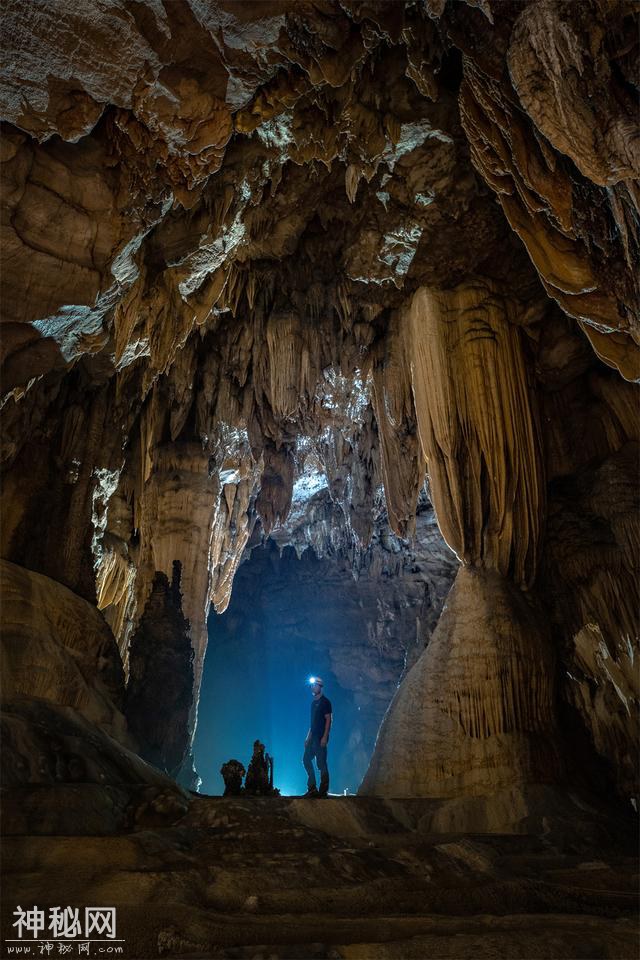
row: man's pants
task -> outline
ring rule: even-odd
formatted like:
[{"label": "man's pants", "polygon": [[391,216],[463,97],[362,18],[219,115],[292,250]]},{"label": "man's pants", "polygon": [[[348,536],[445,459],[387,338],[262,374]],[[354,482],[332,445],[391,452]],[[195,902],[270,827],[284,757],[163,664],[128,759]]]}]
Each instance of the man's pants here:
[{"label": "man's pants", "polygon": [[327,763],[327,747],[320,746],[320,739],[314,737],[305,748],[303,759],[303,764],[308,776],[308,780],[307,784],[309,790],[316,788],[315,774],[312,762],[315,756],[315,758],[320,774],[320,792],[324,793],[328,792],[329,782],[329,773]]}]

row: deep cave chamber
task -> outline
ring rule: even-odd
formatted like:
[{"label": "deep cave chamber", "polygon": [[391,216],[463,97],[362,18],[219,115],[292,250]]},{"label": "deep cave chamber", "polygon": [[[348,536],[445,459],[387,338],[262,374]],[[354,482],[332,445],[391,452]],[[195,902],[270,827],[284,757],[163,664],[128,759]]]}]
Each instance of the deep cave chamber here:
[{"label": "deep cave chamber", "polygon": [[221,764],[232,757],[248,762],[254,738],[263,739],[275,760],[275,784],[285,796],[305,793],[306,775],[301,764],[302,746],[309,722],[309,674],[321,675],[334,712],[329,754],[332,793],[355,795],[366,772],[382,719],[405,672],[414,664],[436,622],[457,567],[457,561],[440,536],[431,505],[423,492],[417,516],[417,535],[411,544],[392,534],[381,502],[370,547],[354,557],[340,507],[331,501],[324,476],[307,471],[294,485],[290,518],[265,541],[250,544],[236,574],[230,604],[222,615],[211,612],[193,756],[205,793],[222,793]]},{"label": "deep cave chamber", "polygon": [[[205,661],[194,747],[194,765],[205,781],[201,790],[206,793],[222,793],[223,783],[218,771],[225,759],[240,757],[247,767],[254,738],[261,739],[274,759],[274,782],[284,795],[303,795],[307,778],[301,764],[302,746],[309,722],[309,675],[314,673],[322,677],[334,711],[329,754],[332,792],[355,794],[368,764],[373,747],[369,725],[358,716],[362,709],[352,691],[344,688],[337,679],[331,653],[351,642],[354,648],[363,644],[362,630],[353,628],[345,595],[331,590],[325,579],[318,579],[327,572],[308,549],[299,560],[289,547],[280,558],[275,547],[265,547],[253,553],[249,562],[238,569],[230,606],[221,616],[209,615],[209,644]],[[357,698],[366,704],[365,695]]]},{"label": "deep cave chamber", "polygon": [[[295,486],[309,468],[326,478],[328,514],[314,524],[303,518],[287,546],[331,545],[346,578],[380,564],[385,536],[403,540],[394,588],[411,597],[411,563],[402,561],[420,540],[420,494],[425,480],[442,537],[460,561],[443,619],[411,624],[400,645],[417,653],[386,716],[363,787],[366,794],[461,801],[458,823],[506,829],[525,821],[530,786],[565,791],[573,785],[628,802],[637,795],[638,353],[638,159],[635,13],[628,3],[356,3],[323,4],[204,5],[101,5],[83,48],[67,44],[69,10],[14,3],[3,25],[12,66],[2,86],[5,265],[3,272],[2,538],[5,740],[9,785],[115,784],[122,795],[139,782],[194,784],[191,751],[211,608],[224,612],[248,544],[289,524]],[[374,586],[366,603],[385,604],[384,589]],[[383,511],[391,534],[375,530]]]}]

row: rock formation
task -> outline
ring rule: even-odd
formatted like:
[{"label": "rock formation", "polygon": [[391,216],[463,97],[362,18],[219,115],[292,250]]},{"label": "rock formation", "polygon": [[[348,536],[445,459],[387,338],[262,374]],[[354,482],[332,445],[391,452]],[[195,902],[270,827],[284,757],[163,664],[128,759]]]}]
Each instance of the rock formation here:
[{"label": "rock formation", "polygon": [[156,766],[175,777],[179,775],[189,748],[189,720],[193,705],[193,653],[189,633],[189,623],[182,615],[180,585],[180,563],[174,560],[174,570],[171,585],[163,573],[156,573],[151,593],[136,631],[132,638],[129,657],[129,678],[125,700],[125,714],[130,729],[140,744],[141,755]]},{"label": "rock formation", "polygon": [[562,775],[554,713],[554,655],[541,613],[523,594],[497,573],[462,566],[429,645],[398,690],[380,734],[374,756],[362,789],[388,796],[462,797],[492,794],[524,782],[556,783]]},{"label": "rock formation", "polygon": [[149,822],[148,807],[157,808],[157,823],[171,822],[186,806],[186,798],[178,786],[140,758],[141,746],[128,727],[123,710],[125,698],[124,673],[114,636],[97,609],[58,582],[3,560],[0,566],[2,597],[0,620],[2,635],[2,744],[1,767],[5,832],[47,834],[110,834],[138,822]]},{"label": "rock formation", "polygon": [[111,632],[97,609],[57,582],[3,560],[0,564],[0,580],[2,600],[2,696],[5,703],[31,697],[72,708],[89,721],[133,749],[137,746],[128,735],[126,722],[122,712],[125,694],[124,673],[118,650]]},{"label": "rock formation", "polygon": [[[425,474],[441,534],[462,565],[442,620],[404,638],[416,655],[387,715],[364,787],[374,795],[487,796],[500,787],[570,781],[572,756],[624,799],[637,795],[637,683],[638,457],[640,146],[637,99],[638,11],[629,0],[495,2],[488,0],[365,3],[355,0],[216,3],[109,0],[90,7],[10,0],[1,25],[7,66],[0,79],[2,130],[2,547],[9,700],[29,694],[100,728],[175,773],[195,728],[209,613],[226,609],[240,561],[263,537],[320,554],[339,530],[342,570],[349,577],[380,556],[380,509],[402,546],[394,591],[412,597],[409,566]],[[324,504],[301,507],[297,492],[320,475],[327,490]],[[151,702],[166,693],[163,716],[150,716]],[[76,615],[88,626],[81,637],[69,625]]]}]

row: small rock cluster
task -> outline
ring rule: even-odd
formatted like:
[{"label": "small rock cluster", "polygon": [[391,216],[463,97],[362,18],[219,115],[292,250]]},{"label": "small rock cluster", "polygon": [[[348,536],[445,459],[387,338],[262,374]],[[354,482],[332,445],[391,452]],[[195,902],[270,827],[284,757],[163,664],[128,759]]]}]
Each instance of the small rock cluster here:
[{"label": "small rock cluster", "polygon": [[[273,786],[273,758],[265,750],[265,745],[256,739],[253,748],[253,753],[247,772],[240,761],[232,759],[223,764],[220,771],[223,777],[225,785],[224,796],[238,796],[242,794],[258,796],[279,796],[279,790]],[[247,773],[244,788],[241,782]]]}]

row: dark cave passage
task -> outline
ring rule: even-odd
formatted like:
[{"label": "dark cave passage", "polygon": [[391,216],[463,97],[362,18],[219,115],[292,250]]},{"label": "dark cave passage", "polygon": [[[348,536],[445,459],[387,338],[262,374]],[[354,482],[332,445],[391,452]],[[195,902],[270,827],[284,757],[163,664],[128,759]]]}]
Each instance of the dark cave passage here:
[{"label": "dark cave passage", "polygon": [[333,705],[333,725],[329,744],[330,792],[355,794],[366,770],[382,717],[404,668],[404,652],[399,648],[377,649],[371,644],[370,616],[375,616],[376,606],[364,609],[366,585],[343,575],[335,563],[327,559],[319,560],[309,548],[299,560],[293,547],[280,552],[271,540],[266,545],[255,550],[237,573],[230,606],[222,616],[212,612],[209,619],[209,645],[206,655],[194,748],[195,765],[202,780],[202,793],[222,794],[221,764],[233,757],[247,766],[255,738],[262,740],[274,759],[274,782],[283,795],[302,794],[306,788],[306,776],[301,761],[304,739],[309,725],[309,675],[316,674],[324,678],[324,692]]}]

